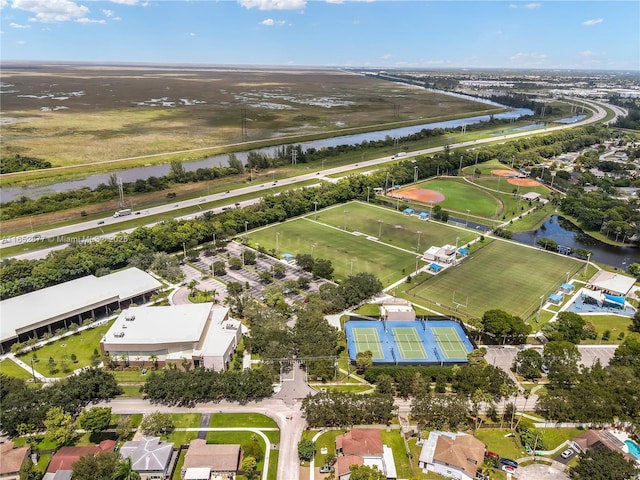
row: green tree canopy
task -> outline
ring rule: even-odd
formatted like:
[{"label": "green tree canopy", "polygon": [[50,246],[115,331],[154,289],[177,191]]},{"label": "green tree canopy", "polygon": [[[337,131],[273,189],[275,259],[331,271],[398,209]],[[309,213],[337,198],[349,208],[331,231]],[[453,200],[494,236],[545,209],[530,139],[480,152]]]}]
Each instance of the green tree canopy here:
[{"label": "green tree canopy", "polygon": [[611,450],[604,446],[597,446],[588,450],[587,452],[580,455],[577,465],[570,470],[570,477],[575,480],[628,480],[634,478],[639,472],[635,462],[625,459],[622,454]]},{"label": "green tree canopy", "polygon": [[92,432],[97,432],[107,430],[111,422],[111,407],[92,407],[91,409],[83,411],[78,418],[79,425],[84,430]]}]

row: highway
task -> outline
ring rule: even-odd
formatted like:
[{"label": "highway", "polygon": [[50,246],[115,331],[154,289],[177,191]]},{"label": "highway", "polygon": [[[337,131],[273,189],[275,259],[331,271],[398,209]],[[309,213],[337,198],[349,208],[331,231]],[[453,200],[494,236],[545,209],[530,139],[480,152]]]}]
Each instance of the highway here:
[{"label": "highway", "polygon": [[[128,221],[135,215],[147,216],[168,213],[188,207],[199,207],[204,203],[216,201],[229,201],[225,206],[202,210],[198,212],[176,217],[177,218],[187,218],[201,214],[207,211],[218,213],[227,208],[242,207],[260,201],[260,197],[249,200],[237,201],[233,198],[243,195],[269,191],[273,186],[292,185],[311,180],[322,180],[335,181],[330,175],[347,173],[355,168],[377,167],[394,160],[394,156],[386,156],[365,161],[352,165],[348,165],[300,175],[272,182],[257,183],[227,192],[208,195],[192,199],[149,208],[123,217],[109,217],[75,224],[4,239],[0,245],[0,249],[25,243],[34,242],[42,242],[43,248],[36,251],[16,255],[12,258],[29,259],[44,258],[51,250],[65,248],[59,245],[48,247],[47,245],[55,239],[59,240],[66,236],[103,226],[110,226]],[[602,121],[607,115],[605,104],[580,99],[579,101],[589,105],[594,115],[579,122],[548,127],[541,130],[516,132],[503,135],[452,144],[451,149],[467,148],[498,141],[506,141],[542,132],[552,132]],[[445,147],[435,147],[408,152],[402,156],[402,161],[419,155],[432,154],[442,151]],[[626,114],[621,108],[606,104],[607,108],[613,110],[616,116]],[[104,237],[114,237],[114,233],[104,235]],[[151,226],[157,222],[150,221],[146,226]]]}]

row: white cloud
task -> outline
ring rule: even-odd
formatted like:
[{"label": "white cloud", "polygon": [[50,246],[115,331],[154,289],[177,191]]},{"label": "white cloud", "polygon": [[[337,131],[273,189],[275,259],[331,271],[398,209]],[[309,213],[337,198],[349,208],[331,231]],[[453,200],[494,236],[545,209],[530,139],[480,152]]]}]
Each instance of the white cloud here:
[{"label": "white cloud", "polygon": [[140,2],[137,0],[111,0],[112,2],[113,3],[125,5],[136,5]]},{"label": "white cloud", "polygon": [[26,41],[20,40],[15,42],[17,43],[15,44],[22,45],[26,44]]},{"label": "white cloud", "polygon": [[394,57],[393,56],[392,54],[385,54],[381,56],[381,59],[384,60],[388,60]]},{"label": "white cloud", "polygon": [[90,11],[88,7],[81,5],[69,0],[14,0],[11,7],[27,11],[35,15],[29,21],[47,23],[55,22],[78,21],[86,18]]},{"label": "white cloud", "polygon": [[249,9],[256,8],[260,10],[303,10],[306,6],[306,0],[238,0],[238,3],[243,7]]},{"label": "white cloud", "polygon": [[548,56],[544,54],[534,53],[527,53],[521,52],[509,57],[510,61],[517,64],[526,66],[527,65],[531,66],[534,65],[540,65],[546,62]]},{"label": "white cloud", "polygon": [[584,26],[593,26],[598,24],[603,23],[604,19],[600,18],[598,19],[593,19],[585,21],[583,23]]},{"label": "white cloud", "polygon": [[77,23],[86,24],[105,24],[106,22],[104,19],[98,20],[91,19],[86,17],[84,17],[76,20]]},{"label": "white cloud", "polygon": [[103,9],[101,10],[104,16],[105,15],[107,17],[112,17],[114,15],[114,11],[112,10]]},{"label": "white cloud", "polygon": [[269,18],[259,22],[260,25],[267,26],[283,26],[287,23],[286,22],[282,20],[277,21],[270,18]]},{"label": "white cloud", "polygon": [[528,3],[530,4],[523,5],[522,8],[529,9],[536,9],[541,7],[541,4],[537,3]]},{"label": "white cloud", "polygon": [[187,35],[191,37],[195,37],[196,35],[196,33],[192,32],[188,33]]},{"label": "white cloud", "polygon": [[335,4],[340,4],[344,3],[344,0],[325,0],[326,3]]},{"label": "white cloud", "polygon": [[598,56],[599,54],[595,52],[588,50],[584,50],[586,51],[580,52],[580,56],[588,58],[591,57]]},{"label": "white cloud", "polygon": [[518,6],[514,4],[509,4],[509,8],[514,9],[518,8]]},{"label": "white cloud", "polygon": [[20,29],[31,28],[31,26],[29,25],[24,25],[12,22],[8,25],[13,28]]},{"label": "white cloud", "polygon": [[7,4],[7,0],[0,0],[0,9],[4,8]]}]

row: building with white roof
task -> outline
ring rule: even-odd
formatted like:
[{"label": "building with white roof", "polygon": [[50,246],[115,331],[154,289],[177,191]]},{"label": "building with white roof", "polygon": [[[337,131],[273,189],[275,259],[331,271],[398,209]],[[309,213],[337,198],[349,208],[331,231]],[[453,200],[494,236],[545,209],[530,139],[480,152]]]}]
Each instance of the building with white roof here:
[{"label": "building with white roof", "polygon": [[34,337],[38,337],[45,333],[52,333],[59,328],[67,328],[72,323],[80,324],[87,319],[94,320],[108,316],[116,310],[134,304],[146,303],[154,292],[162,288],[162,284],[152,276],[145,272],[136,268],[128,268],[123,270],[100,277],[90,275],[5,300],[0,301],[0,313],[2,317],[0,324],[0,353],[7,352],[12,344]]},{"label": "building with white roof", "polygon": [[120,457],[124,459],[129,458],[131,462],[132,469],[138,473],[142,480],[162,480],[170,477],[169,469],[170,463],[172,457],[174,444],[161,441],[159,437],[144,437],[138,441],[128,441],[120,448]]},{"label": "building with white roof", "polygon": [[636,278],[608,271],[600,270],[591,278],[587,284],[587,288],[595,290],[599,290],[605,293],[615,295],[626,297],[636,282]]},{"label": "building with white roof", "polygon": [[389,321],[398,320],[416,320],[416,315],[415,310],[410,302],[406,300],[397,298],[385,299],[380,306],[380,313],[381,319]]},{"label": "building with white roof", "polygon": [[172,363],[179,365],[185,360],[195,367],[202,367],[218,370],[225,370],[241,338],[241,322],[229,318],[229,309],[209,303],[147,307],[132,307],[122,312],[100,342],[102,354],[106,354],[115,359],[125,358],[127,363],[141,364],[153,361],[161,365]]}]

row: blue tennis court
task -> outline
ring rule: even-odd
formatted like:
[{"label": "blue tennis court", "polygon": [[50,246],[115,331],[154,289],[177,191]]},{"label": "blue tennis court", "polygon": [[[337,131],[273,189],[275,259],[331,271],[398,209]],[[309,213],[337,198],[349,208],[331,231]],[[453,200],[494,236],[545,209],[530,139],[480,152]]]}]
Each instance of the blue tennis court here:
[{"label": "blue tennis court", "polygon": [[467,354],[473,350],[474,346],[461,326],[457,322],[450,320],[383,321],[361,320],[351,320],[345,323],[345,332],[350,360],[355,361],[357,353],[369,350],[373,353],[373,363],[410,364],[426,364],[463,363],[467,362]]}]

